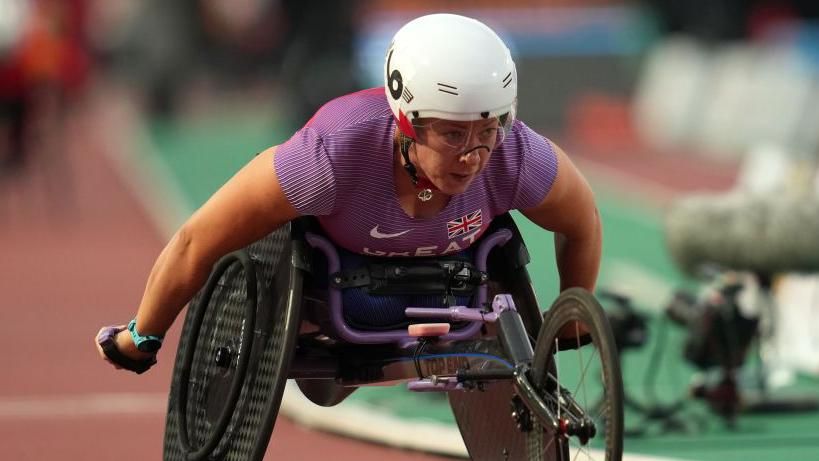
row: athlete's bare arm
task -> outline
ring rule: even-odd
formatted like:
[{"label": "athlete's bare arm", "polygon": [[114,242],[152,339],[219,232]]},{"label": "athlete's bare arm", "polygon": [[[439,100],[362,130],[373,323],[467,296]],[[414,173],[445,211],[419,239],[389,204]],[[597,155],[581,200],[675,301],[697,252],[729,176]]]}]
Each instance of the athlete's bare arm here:
[{"label": "athlete's bare arm", "polygon": [[[215,193],[176,233],[160,254],[150,274],[144,294],[138,310],[136,329],[142,334],[164,334],[182,309],[203,285],[217,260],[230,252],[244,247],[260,239],[282,225],[297,217],[298,213],[287,200],[281,188],[274,170],[273,163],[276,147],[271,147],[255,157]],[[127,331],[119,334],[116,339],[119,350],[131,356],[139,356]]]},{"label": "athlete's bare arm", "polygon": [[593,292],[599,270],[602,247],[602,226],[592,190],[586,180],[559,146],[552,144],[557,154],[558,162],[558,172],[550,192],[540,204],[533,208],[521,211],[529,219],[543,228],[554,232],[557,264],[560,276],[560,285],[561,291],[571,287],[578,286]]}]

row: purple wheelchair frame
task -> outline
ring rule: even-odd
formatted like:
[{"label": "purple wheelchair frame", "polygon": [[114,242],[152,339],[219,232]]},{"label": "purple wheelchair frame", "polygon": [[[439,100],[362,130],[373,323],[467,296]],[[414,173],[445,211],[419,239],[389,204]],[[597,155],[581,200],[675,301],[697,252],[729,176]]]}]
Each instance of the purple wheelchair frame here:
[{"label": "purple wheelchair frame", "polygon": [[[440,337],[443,341],[463,340],[473,338],[478,334],[483,324],[495,322],[502,311],[509,309],[516,310],[510,295],[496,295],[491,312],[487,312],[480,308],[487,303],[487,285],[481,284],[478,288],[472,307],[464,306],[452,306],[448,308],[409,307],[405,308],[406,317],[423,318],[439,318],[450,322],[457,321],[470,322],[464,327]],[[344,321],[341,289],[330,286],[329,294],[330,325],[339,339],[354,344],[374,344],[397,343],[405,347],[417,342],[417,338],[409,335],[407,329],[398,329],[382,331],[371,331],[356,329]],[[503,245],[511,239],[513,234],[509,229],[499,229],[482,240],[475,254],[474,263],[477,269],[485,273],[488,254],[494,247]],[[340,259],[337,251],[330,241],[319,235],[307,231],[305,238],[311,246],[320,250],[327,259],[329,275],[341,270]]]}]

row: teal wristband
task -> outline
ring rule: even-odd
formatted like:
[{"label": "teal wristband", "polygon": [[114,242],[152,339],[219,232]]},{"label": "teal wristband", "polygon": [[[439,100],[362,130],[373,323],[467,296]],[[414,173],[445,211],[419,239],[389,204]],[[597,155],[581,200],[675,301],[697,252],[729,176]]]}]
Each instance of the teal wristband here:
[{"label": "teal wristband", "polygon": [[148,335],[142,335],[137,332],[136,327],[136,319],[132,319],[128,324],[127,328],[131,335],[133,341],[138,350],[149,353],[153,353],[159,350],[161,347],[164,336]]}]

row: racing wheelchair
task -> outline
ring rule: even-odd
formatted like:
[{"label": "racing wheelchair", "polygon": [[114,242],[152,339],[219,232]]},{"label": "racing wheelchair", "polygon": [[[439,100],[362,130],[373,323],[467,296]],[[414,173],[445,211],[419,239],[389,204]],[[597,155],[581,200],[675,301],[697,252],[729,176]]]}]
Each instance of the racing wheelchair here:
[{"label": "racing wheelchair", "polygon": [[[322,234],[314,218],[299,218],[242,250],[222,258],[188,308],[177,353],[169,398],[164,445],[164,460],[262,460],[275,423],[287,379],[294,379],[305,396],[322,407],[336,405],[361,386],[405,383],[410,391],[446,393],[469,455],[475,460],[621,460],[623,447],[623,388],[616,348],[606,315],[591,294],[579,288],[564,291],[545,314],[541,314],[525,267],[530,257],[509,213],[496,218],[475,246],[473,261],[394,259],[368,265],[366,270],[344,271],[336,248]],[[374,295],[421,291],[442,296],[444,307],[406,306],[404,322],[387,327],[371,328],[348,321],[341,293],[349,285],[364,286]],[[471,305],[455,305],[456,294],[471,293]]]}]

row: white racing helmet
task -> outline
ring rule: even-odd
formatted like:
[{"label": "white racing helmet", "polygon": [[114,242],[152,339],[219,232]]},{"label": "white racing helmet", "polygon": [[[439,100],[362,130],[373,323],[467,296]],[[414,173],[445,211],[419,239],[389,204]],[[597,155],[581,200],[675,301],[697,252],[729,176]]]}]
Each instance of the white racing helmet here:
[{"label": "white racing helmet", "polygon": [[469,121],[496,117],[507,127],[514,121],[517,97],[517,75],[510,51],[496,33],[486,25],[472,18],[451,14],[433,14],[414,19],[402,27],[395,35],[387,51],[385,61],[385,91],[389,104],[401,131],[411,138],[416,139],[413,121],[420,118],[437,118],[460,121]]}]

